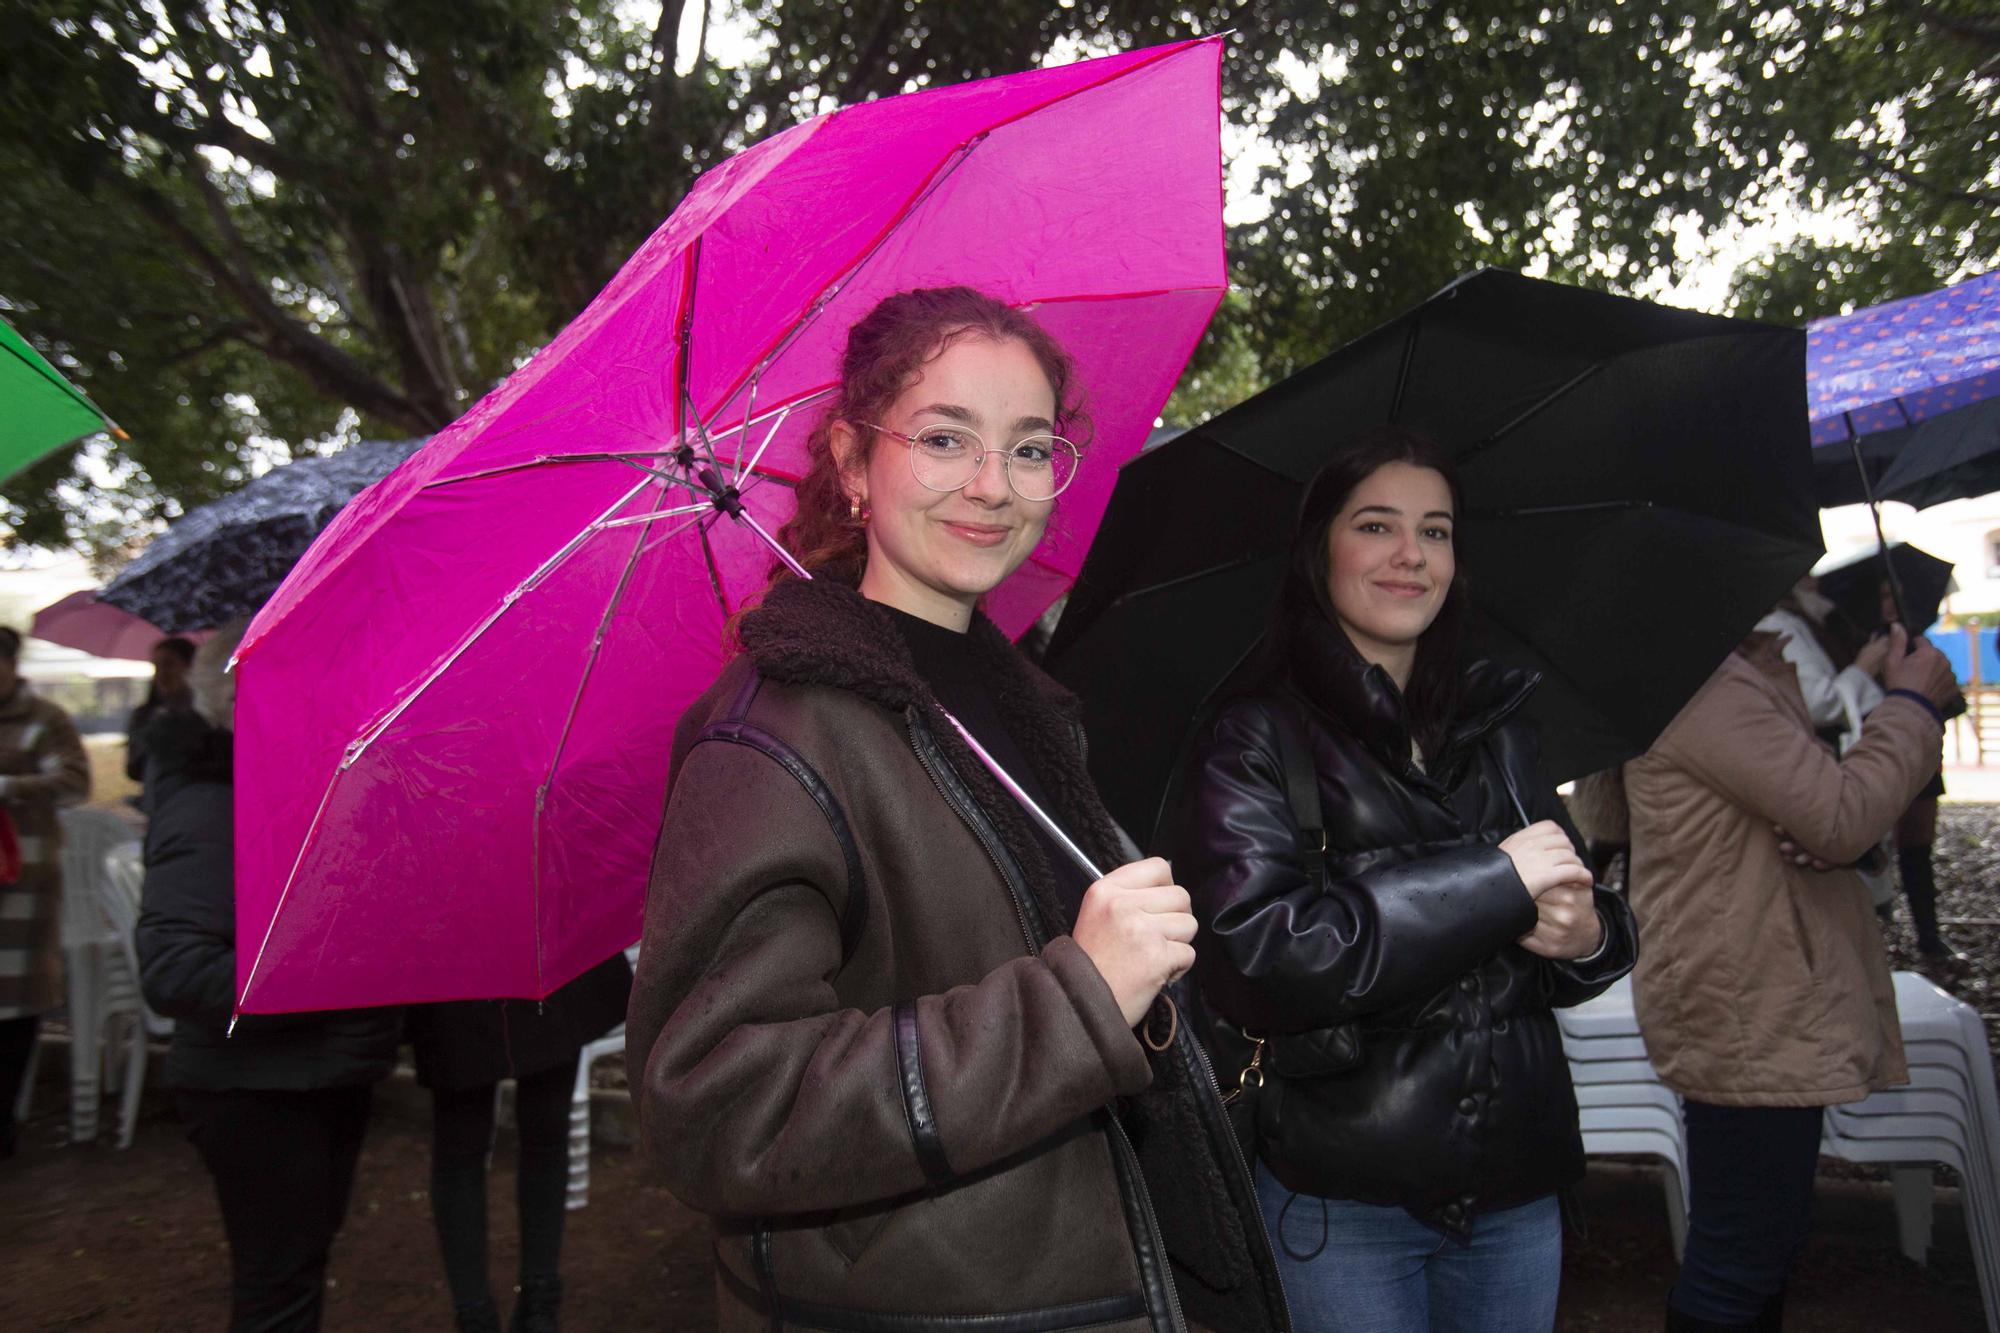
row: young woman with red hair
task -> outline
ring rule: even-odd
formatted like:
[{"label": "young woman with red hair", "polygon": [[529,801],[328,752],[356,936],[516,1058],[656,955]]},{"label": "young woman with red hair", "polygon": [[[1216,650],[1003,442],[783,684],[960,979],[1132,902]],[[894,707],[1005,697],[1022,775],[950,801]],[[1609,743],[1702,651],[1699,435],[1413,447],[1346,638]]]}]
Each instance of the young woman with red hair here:
[{"label": "young woman with red hair", "polygon": [[[977,606],[1032,553],[1081,458],[1079,397],[1069,357],[1032,318],[967,288],[907,291],[884,301],[850,331],[838,393],[810,441],[812,465],[782,538],[814,578],[779,577],[737,627],[742,651],[681,721],[627,1032],[643,1138],[677,1196],[714,1219],[722,1327],[1069,1329],[1283,1328],[1282,1298],[1249,1185],[1200,1057],[1158,994],[1193,963],[1190,902],[1162,860],[1135,860],[1086,776],[1075,702],[1020,655]],[[1109,874],[1092,883],[1041,834],[959,738],[948,709]]]}]

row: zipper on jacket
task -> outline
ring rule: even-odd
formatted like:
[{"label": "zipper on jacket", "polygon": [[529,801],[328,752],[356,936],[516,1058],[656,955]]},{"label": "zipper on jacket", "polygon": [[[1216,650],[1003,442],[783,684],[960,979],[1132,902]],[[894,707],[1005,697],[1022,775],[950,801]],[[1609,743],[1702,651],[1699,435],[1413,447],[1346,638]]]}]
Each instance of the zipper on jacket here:
[{"label": "zipper on jacket", "polygon": [[[907,717],[913,751],[942,797],[969,827],[1007,886],[1029,956],[1040,956],[1040,945],[1034,935],[1021,893],[995,832],[970,799],[945,778],[946,761],[933,750],[935,745],[915,713]],[[1169,1328],[1175,1333],[1186,1333],[1186,1326],[1163,1237],[1137,1155],[1114,1109],[1106,1108],[1115,1150],[1120,1156],[1133,1183],[1141,1215],[1149,1234],[1168,1304]]]},{"label": "zipper on jacket", "polygon": [[1186,1333],[1187,1327],[1175,1284],[1171,1274],[1171,1262],[1150,1196],[1150,1192],[1145,1186],[1143,1171],[1136,1152],[1115,1110],[1109,1110],[1107,1116],[1115,1149],[1126,1164],[1126,1169],[1134,1182],[1142,1219],[1149,1232],[1151,1245],[1168,1302],[1169,1327],[1176,1333]]},{"label": "zipper on jacket", "polygon": [[[1220,1136],[1227,1140],[1230,1151],[1241,1168],[1250,1193],[1251,1212],[1260,1234],[1263,1238],[1273,1271],[1272,1276],[1277,1277],[1276,1248],[1262,1214],[1254,1173],[1254,1166],[1245,1160],[1241,1147],[1224,1114]],[[1216,1097],[1216,1105],[1221,1105],[1221,1092],[1210,1060],[1199,1039],[1190,1034],[1187,1044],[1194,1053],[1196,1063]],[[1287,1329],[1292,1328],[1292,1317],[1281,1280],[1277,1283],[1280,1309]]]}]

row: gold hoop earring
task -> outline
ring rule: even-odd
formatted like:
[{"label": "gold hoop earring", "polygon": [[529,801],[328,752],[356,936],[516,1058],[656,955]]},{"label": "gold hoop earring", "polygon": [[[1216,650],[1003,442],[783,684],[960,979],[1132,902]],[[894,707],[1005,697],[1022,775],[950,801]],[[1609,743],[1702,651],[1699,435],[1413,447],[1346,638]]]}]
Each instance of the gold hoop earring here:
[{"label": "gold hoop earring", "polygon": [[849,506],[849,516],[851,520],[858,521],[862,518],[862,510],[859,500],[851,498]]}]

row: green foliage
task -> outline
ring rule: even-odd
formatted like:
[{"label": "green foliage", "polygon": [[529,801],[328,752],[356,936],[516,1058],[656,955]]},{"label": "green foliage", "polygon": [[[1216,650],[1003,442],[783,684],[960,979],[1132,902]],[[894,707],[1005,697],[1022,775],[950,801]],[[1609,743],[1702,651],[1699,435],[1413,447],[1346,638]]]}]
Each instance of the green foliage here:
[{"label": "green foliage", "polygon": [[[2000,127],[1993,74],[2000,36],[1985,0],[1653,0],[1245,0],[1238,4],[1118,0],[749,0],[756,52],[740,61],[680,47],[682,0],[649,28],[609,0],[9,0],[0,15],[1,306],[133,434],[116,483],[63,456],[12,480],[2,492],[18,539],[112,551],[155,518],[239,484],[255,458],[336,438],[434,431],[573,317],[706,168],[751,141],[836,104],[1031,66],[1039,61],[1233,28],[1225,79],[1226,113],[1273,144],[1265,215],[1232,229],[1233,293],[1168,411],[1195,421],[1382,321],[1463,272],[1490,263],[1623,290],[1676,266],[1675,227],[1712,228],[1788,197],[1851,208],[1863,225],[1858,240],[1792,248],[1741,275],[1738,307],[1788,321],[1927,287],[2000,260]],[[116,484],[127,503],[89,528],[65,498]]]}]

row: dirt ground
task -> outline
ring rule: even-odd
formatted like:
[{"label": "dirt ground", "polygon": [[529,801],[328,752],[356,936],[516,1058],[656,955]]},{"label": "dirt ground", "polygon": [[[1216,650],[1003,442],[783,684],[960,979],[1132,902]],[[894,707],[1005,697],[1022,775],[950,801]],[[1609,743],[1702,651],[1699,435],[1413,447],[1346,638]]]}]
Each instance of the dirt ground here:
[{"label": "dirt ground", "polygon": [[[0,1166],[0,1329],[149,1333],[221,1329],[227,1313],[227,1253],[207,1178],[164,1105],[147,1112],[132,1149],[63,1147],[59,1112],[36,1117],[21,1157]],[[1790,1327],[1838,1333],[1941,1333],[1979,1328],[1979,1298],[1956,1190],[1941,1190],[1931,1265],[1920,1269],[1896,1252],[1893,1211],[1884,1185],[1830,1180],[1822,1185],[1818,1227],[1793,1282]],[[566,1326],[574,1330],[699,1330],[714,1322],[706,1226],[647,1178],[633,1152],[601,1148],[594,1154],[590,1205],[569,1215],[565,1250]],[[427,1194],[427,1133],[420,1097],[407,1087],[386,1089],[364,1154],[352,1212],[332,1258],[326,1329],[448,1331],[449,1309],[432,1235]],[[1659,1174],[1648,1166],[1598,1161],[1586,1185],[1589,1237],[1569,1242],[1560,1326],[1563,1330],[1654,1330],[1673,1274]],[[503,1131],[492,1175],[493,1273],[502,1290],[514,1260],[511,1196],[512,1139]]]},{"label": "dirt ground", "polygon": [[[208,1180],[162,1097],[150,1089],[134,1147],[68,1146],[60,1090],[50,1074],[15,1160],[0,1164],[0,1330],[175,1331],[224,1327],[228,1256]],[[1942,1169],[1931,1262],[1922,1268],[1899,1255],[1888,1188],[1865,1170],[1830,1163],[1821,1183],[1816,1228],[1792,1281],[1787,1327],[1829,1333],[1945,1333],[1984,1327],[1959,1193]],[[710,1253],[705,1225],[649,1178],[634,1153],[600,1143],[594,1153],[590,1206],[569,1216],[565,1254],[566,1326],[574,1330],[699,1330],[713,1325]],[[428,1214],[426,1101],[407,1081],[394,1081],[381,1091],[348,1222],[333,1255],[327,1330],[449,1330],[449,1309]],[[1674,1269],[1657,1171],[1638,1163],[1596,1161],[1584,1189],[1590,1234],[1569,1241],[1559,1327],[1565,1330],[1655,1330]],[[2000,1036],[2000,807],[1946,807],[1939,842],[1941,909],[1967,964],[1939,975],[1942,982],[1978,1007]],[[502,1292],[514,1262],[511,1192],[512,1136],[503,1130],[492,1173],[493,1273]],[[1901,924],[1890,940],[1899,967],[1913,963]]]}]

